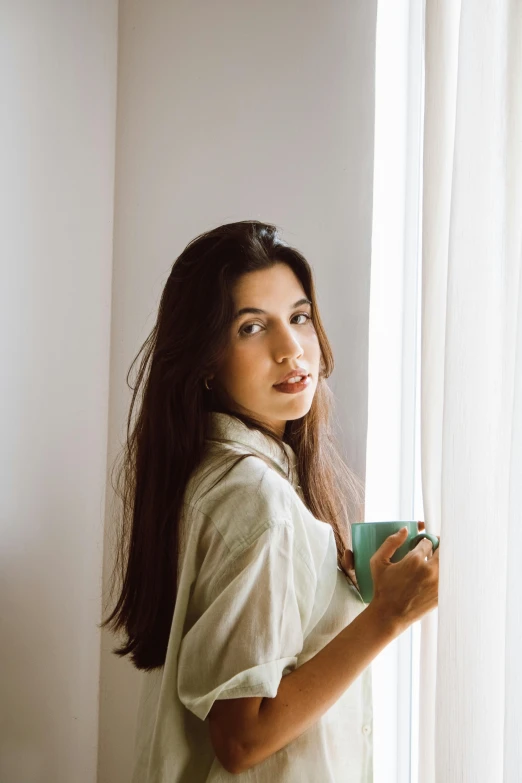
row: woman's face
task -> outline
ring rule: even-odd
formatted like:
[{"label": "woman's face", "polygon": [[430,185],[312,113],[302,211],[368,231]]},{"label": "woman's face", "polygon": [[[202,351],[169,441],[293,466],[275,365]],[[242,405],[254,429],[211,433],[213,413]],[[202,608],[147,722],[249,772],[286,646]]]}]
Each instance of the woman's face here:
[{"label": "woman's face", "polygon": [[[255,416],[282,437],[287,421],[303,417],[310,408],[317,385],[320,362],[320,347],[311,316],[311,306],[299,281],[289,266],[282,262],[270,268],[245,274],[237,282],[233,291],[235,318],[230,329],[229,344],[224,362],[212,382],[217,392],[223,392],[232,409]],[[276,384],[289,372],[299,367],[310,376],[304,389],[300,385],[277,388]],[[251,312],[254,308],[263,312]],[[289,393],[293,389],[300,390]]]}]

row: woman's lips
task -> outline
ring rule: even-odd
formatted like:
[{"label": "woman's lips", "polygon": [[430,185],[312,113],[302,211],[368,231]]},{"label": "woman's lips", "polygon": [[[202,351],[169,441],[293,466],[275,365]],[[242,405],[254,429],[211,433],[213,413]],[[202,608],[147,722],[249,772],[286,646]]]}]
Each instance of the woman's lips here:
[{"label": "woman's lips", "polygon": [[292,394],[302,391],[310,385],[312,376],[308,375],[301,381],[290,383],[289,382],[278,384],[273,387],[275,390],[283,393]]}]

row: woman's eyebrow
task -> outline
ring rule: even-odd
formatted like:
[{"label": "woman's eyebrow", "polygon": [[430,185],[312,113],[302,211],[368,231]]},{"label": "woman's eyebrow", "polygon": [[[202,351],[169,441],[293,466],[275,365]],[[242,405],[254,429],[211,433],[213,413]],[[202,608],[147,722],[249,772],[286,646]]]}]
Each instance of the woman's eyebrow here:
[{"label": "woman's eyebrow", "polygon": [[[255,314],[268,314],[260,308],[246,307],[242,308],[235,313],[233,317],[233,321],[237,320],[241,316],[248,313]],[[307,298],[301,298],[290,307],[291,310],[302,305],[307,304],[312,305],[312,302]]]}]

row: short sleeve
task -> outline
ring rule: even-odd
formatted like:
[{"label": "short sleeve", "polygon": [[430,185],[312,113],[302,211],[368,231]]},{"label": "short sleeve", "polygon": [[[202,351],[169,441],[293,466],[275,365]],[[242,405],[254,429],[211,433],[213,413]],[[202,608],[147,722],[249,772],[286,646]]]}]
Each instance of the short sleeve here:
[{"label": "short sleeve", "polygon": [[274,698],[282,676],[295,668],[298,656],[303,647],[304,635],[313,607],[316,578],[294,544],[294,529],[290,523],[278,522],[268,526],[238,555],[219,574],[191,619],[192,624],[181,640],[178,663],[178,695],[183,705],[201,719],[206,718],[215,700],[257,696]]}]

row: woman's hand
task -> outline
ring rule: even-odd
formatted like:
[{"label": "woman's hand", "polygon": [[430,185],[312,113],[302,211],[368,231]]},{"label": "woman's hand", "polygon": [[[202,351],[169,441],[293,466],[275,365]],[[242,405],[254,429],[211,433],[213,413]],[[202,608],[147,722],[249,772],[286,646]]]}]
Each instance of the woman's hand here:
[{"label": "woman's hand", "polygon": [[[384,617],[393,617],[401,628],[401,632],[438,606],[438,585],[440,545],[433,551],[432,541],[424,537],[411,549],[397,562],[392,561],[399,548],[408,542],[408,530],[405,526],[386,538],[369,560],[373,585],[372,605]],[[416,522],[421,536],[426,532],[423,523]],[[436,537],[439,543],[441,537]]]},{"label": "woman's hand", "polygon": [[[354,568],[354,561],[353,550],[346,548],[341,561],[342,568],[345,574],[356,587],[359,591],[360,589],[358,585]],[[425,530],[425,525],[424,521],[418,521],[418,531],[421,532]],[[431,557],[431,553],[430,555],[427,557]]]}]

